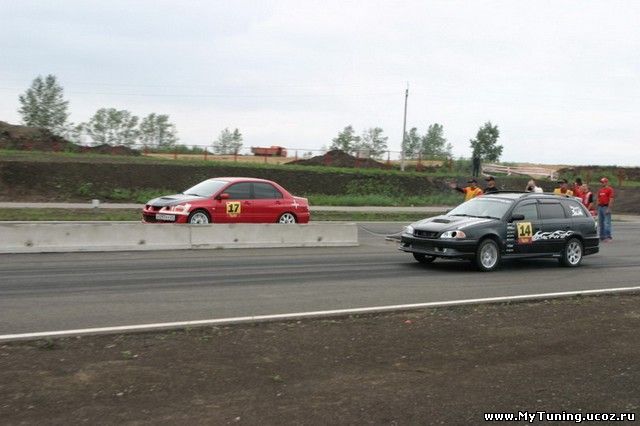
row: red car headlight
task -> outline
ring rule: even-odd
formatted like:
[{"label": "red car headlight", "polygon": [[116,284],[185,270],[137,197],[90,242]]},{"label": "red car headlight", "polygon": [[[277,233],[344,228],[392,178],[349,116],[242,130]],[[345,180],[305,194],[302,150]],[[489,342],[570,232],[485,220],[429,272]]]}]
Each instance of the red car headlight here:
[{"label": "red car headlight", "polygon": [[191,205],[187,203],[183,204],[182,204],[170,206],[166,206],[161,209],[160,212],[177,213],[187,213],[191,207]]}]

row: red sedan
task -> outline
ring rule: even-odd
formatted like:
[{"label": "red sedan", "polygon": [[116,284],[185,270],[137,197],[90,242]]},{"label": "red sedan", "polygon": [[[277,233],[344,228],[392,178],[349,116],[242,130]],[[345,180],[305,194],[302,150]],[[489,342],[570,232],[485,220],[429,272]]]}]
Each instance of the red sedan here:
[{"label": "red sedan", "polygon": [[143,209],[143,221],[155,223],[185,223],[196,224],[219,223],[308,223],[310,217],[308,199],[294,196],[276,183],[264,179],[232,177],[220,177],[206,180],[179,194],[160,197],[150,200]]}]

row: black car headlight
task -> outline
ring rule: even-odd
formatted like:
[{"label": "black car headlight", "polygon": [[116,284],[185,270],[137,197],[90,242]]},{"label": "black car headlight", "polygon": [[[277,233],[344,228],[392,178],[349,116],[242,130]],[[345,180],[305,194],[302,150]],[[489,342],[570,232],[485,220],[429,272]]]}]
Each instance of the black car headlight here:
[{"label": "black car headlight", "polygon": [[466,238],[466,234],[463,231],[459,230],[455,230],[451,231],[447,231],[441,234],[439,238],[442,239],[462,239]]}]

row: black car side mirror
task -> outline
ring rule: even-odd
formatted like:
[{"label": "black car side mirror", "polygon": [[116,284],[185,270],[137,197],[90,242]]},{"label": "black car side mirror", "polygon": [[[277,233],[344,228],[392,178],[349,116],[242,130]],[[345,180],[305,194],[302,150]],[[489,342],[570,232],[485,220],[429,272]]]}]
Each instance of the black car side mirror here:
[{"label": "black car side mirror", "polygon": [[511,222],[516,221],[520,221],[525,219],[525,216],[522,214],[513,214],[510,219],[509,221]]}]

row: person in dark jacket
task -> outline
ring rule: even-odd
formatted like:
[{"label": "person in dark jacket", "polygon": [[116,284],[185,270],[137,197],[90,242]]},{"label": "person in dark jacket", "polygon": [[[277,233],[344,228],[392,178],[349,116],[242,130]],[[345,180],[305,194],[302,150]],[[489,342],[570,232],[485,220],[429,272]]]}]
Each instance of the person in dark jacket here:
[{"label": "person in dark jacket", "polygon": [[487,181],[487,186],[484,190],[484,194],[496,193],[500,190],[497,188],[495,179],[493,176],[489,176],[484,180]]},{"label": "person in dark jacket", "polygon": [[481,160],[479,156],[475,154],[472,158],[472,166],[473,168],[472,173],[472,177],[474,178],[478,178],[480,171],[481,164]]}]

